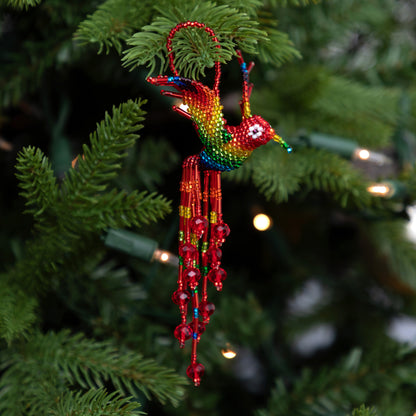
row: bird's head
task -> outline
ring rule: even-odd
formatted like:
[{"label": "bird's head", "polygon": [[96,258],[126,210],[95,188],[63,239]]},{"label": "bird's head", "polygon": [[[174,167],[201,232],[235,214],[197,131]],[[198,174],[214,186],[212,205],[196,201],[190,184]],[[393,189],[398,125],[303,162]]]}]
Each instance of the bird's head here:
[{"label": "bird's head", "polygon": [[268,122],[261,117],[256,115],[254,115],[243,121],[242,125],[239,125],[243,127],[242,132],[244,134],[246,143],[245,144],[253,150],[258,147],[265,144],[271,140],[278,142],[282,147],[286,149],[288,153],[292,152],[292,148],[278,135]]}]

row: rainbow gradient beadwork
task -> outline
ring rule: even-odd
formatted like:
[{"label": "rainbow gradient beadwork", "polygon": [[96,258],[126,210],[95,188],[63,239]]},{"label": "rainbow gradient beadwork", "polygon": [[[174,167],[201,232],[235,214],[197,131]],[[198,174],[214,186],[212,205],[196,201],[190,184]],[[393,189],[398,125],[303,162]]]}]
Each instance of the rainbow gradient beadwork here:
[{"label": "rainbow gradient beadwork", "polygon": [[[249,74],[253,66],[252,62],[248,68],[239,50],[237,54],[243,79],[242,99],[240,103],[242,120],[238,126],[229,126],[223,116],[219,92],[219,87],[221,72],[219,60],[215,62],[215,77],[212,89],[199,82],[179,76],[174,64],[172,45],[173,38],[178,31],[188,28],[204,29],[210,36],[219,50],[220,44],[214,32],[203,23],[189,21],[179,24],[170,31],[167,40],[169,63],[173,76],[148,77],[148,81],[154,85],[174,87],[175,91],[162,90],[160,94],[182,100],[182,104],[172,106],[173,110],[192,121],[204,149],[197,155],[189,156],[183,163],[182,178],[180,186],[181,198],[179,209],[179,258],[178,289],[172,294],[172,300],[179,308],[182,322],[175,328],[174,335],[183,349],[187,340],[192,339],[191,363],[186,372],[197,387],[200,383],[205,367],[197,361],[197,345],[215,309],[215,305],[208,301],[208,282],[212,283],[217,290],[221,291],[227,275],[226,271],[220,267],[222,255],[221,247],[230,232],[228,225],[223,222],[222,215],[221,172],[238,169],[257,147],[274,140],[291,153],[291,148],[262,117],[251,114],[249,99],[252,87],[249,83]],[[191,304],[190,319],[188,322],[188,304]]]}]

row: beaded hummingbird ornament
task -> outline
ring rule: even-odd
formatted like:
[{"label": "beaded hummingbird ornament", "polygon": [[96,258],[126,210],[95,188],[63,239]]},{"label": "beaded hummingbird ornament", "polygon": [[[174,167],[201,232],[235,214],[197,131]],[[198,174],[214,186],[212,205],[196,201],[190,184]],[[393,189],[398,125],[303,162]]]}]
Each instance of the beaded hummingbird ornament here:
[{"label": "beaded hummingbird ornament", "polygon": [[[200,383],[205,367],[197,361],[197,345],[216,306],[208,300],[208,281],[220,292],[228,273],[221,267],[222,252],[221,247],[230,232],[229,226],[224,222],[222,212],[221,173],[239,168],[256,148],[272,140],[276,141],[290,153],[293,149],[276,133],[269,123],[259,116],[251,114],[249,99],[252,87],[249,81],[249,74],[254,64],[246,65],[240,51],[236,51],[243,79],[242,98],[240,102],[242,121],[238,126],[229,126],[224,118],[220,101],[219,86],[221,74],[220,62],[216,60],[214,85],[212,89],[197,81],[181,77],[175,67],[172,40],[177,32],[188,27],[203,29],[210,35],[217,48],[221,48],[217,37],[211,28],[200,22],[188,21],[179,24],[171,30],[167,38],[167,46],[170,68],[174,76],[163,75],[146,79],[153,85],[173,87],[176,91],[161,90],[161,94],[183,100],[180,106],[173,105],[173,110],[192,121],[203,146],[199,154],[187,157],[182,166],[182,177],[180,185],[179,228],[179,260],[178,287],[172,296],[172,300],[179,308],[182,322],[175,328],[174,335],[183,349],[186,340],[192,339],[191,363],[186,372],[197,387]],[[189,322],[187,309],[191,309]]]}]

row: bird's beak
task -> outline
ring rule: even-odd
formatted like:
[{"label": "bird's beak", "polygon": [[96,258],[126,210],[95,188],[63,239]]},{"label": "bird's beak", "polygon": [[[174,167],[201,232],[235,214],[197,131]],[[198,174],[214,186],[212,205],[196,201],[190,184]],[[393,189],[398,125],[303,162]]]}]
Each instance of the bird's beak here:
[{"label": "bird's beak", "polygon": [[276,134],[273,136],[273,140],[279,143],[283,142],[282,141],[282,137]]},{"label": "bird's beak", "polygon": [[273,136],[273,140],[280,144],[282,147],[286,149],[288,153],[291,153],[293,149],[282,139],[282,137],[276,134]]}]

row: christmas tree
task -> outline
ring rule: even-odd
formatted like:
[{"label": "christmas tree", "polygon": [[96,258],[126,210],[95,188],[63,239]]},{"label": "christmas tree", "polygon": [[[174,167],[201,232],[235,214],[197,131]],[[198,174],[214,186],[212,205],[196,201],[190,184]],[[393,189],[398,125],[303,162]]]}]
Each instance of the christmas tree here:
[{"label": "christmas tree", "polygon": [[[342,1],[274,0],[187,1],[107,0],[103,2],[44,0],[0,0],[0,95],[1,221],[0,246],[0,415],[259,415],[409,415],[416,412],[416,352],[412,343],[415,329],[416,253],[412,229],[416,196],[415,165],[415,32],[416,6],[409,0]],[[241,77],[236,48],[256,64],[249,76],[254,85],[250,101],[253,113],[263,116],[294,150],[288,154],[272,141],[256,150],[240,169],[223,174],[223,214],[232,231],[223,248],[223,264],[229,274],[221,293],[209,292],[217,308],[197,348],[206,372],[198,388],[185,375],[191,347],[179,348],[173,333],[180,317],[171,297],[177,282],[176,264],[180,170],[182,160],[202,149],[191,122],[171,112],[172,98],[160,96],[158,89],[146,82],[147,77],[169,73],[166,39],[171,29],[185,21],[201,22],[217,34],[221,54],[204,31],[186,32],[174,42],[175,64],[179,74],[212,86],[214,62],[221,61],[222,76],[219,88],[225,116],[232,126],[240,122]]]}]

